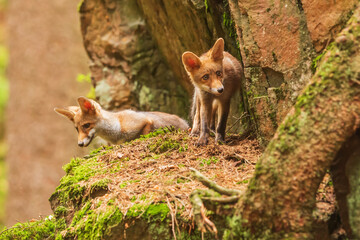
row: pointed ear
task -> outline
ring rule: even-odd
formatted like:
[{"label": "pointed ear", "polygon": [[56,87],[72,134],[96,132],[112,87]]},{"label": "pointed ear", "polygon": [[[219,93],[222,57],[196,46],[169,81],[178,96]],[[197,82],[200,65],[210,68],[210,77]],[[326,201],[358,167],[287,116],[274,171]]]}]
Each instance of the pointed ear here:
[{"label": "pointed ear", "polygon": [[221,38],[219,38],[215,43],[211,50],[211,57],[214,61],[218,61],[223,59],[224,45],[224,40]]},{"label": "pointed ear", "polygon": [[85,113],[90,114],[94,114],[96,113],[96,109],[94,105],[91,100],[81,96],[77,99],[78,101],[78,103],[82,112]]},{"label": "pointed ear", "polygon": [[182,61],[185,67],[188,72],[191,72],[195,70],[200,68],[201,64],[201,60],[195,54],[191,52],[184,52],[182,56]]},{"label": "pointed ear", "polygon": [[74,122],[74,117],[76,113],[76,112],[75,108],[79,108],[77,107],[69,107],[69,109],[59,108],[54,108],[54,111],[60,115],[67,117],[69,119]]}]

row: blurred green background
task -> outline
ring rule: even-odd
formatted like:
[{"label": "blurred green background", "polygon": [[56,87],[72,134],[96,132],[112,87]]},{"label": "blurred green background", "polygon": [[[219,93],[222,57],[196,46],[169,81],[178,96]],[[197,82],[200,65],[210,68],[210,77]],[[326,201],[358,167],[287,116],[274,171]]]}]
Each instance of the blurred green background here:
[{"label": "blurred green background", "polygon": [[0,0],[0,229],[4,228],[5,206],[5,202],[7,189],[6,172],[5,156],[7,147],[5,141],[4,137],[5,129],[5,108],[9,93],[9,86],[6,77],[6,68],[8,60],[8,54],[7,49],[5,44],[6,40],[5,21],[5,11],[7,3],[7,0]]}]

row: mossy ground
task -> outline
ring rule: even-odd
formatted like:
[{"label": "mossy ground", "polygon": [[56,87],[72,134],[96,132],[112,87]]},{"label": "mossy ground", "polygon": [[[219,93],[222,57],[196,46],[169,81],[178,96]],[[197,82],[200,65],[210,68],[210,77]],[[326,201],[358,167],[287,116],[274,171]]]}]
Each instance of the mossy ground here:
[{"label": "mossy ground", "polygon": [[[194,147],[198,137],[190,137],[187,132],[179,132],[172,130],[160,130],[121,146],[103,147],[92,152],[88,156],[72,159],[64,168],[66,175],[61,179],[60,184],[50,199],[51,206],[54,212],[52,219],[42,219],[18,224],[0,234],[0,239],[126,239],[169,239],[173,239],[172,224],[178,239],[201,239],[201,233],[197,231],[192,221],[190,201],[188,197],[193,190],[204,188],[200,183],[192,178],[189,168],[193,167],[222,186],[241,190],[245,190],[254,170],[255,164],[262,151],[256,140],[246,139],[233,135],[227,137],[226,145],[215,145],[212,137],[209,145],[204,147]],[[208,216],[219,228],[221,237],[228,219],[225,214],[216,215],[209,210]],[[208,232],[203,239],[213,239],[212,235]],[[167,145],[160,150],[158,147]]]}]

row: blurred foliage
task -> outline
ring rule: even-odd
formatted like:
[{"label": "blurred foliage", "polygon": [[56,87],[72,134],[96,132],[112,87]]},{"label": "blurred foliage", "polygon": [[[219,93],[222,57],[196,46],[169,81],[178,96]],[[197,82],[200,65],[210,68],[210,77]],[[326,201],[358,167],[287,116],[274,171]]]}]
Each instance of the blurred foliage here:
[{"label": "blurred foliage", "polygon": [[78,74],[77,78],[77,82],[82,83],[89,84],[90,86],[90,90],[86,96],[87,98],[94,99],[96,98],[95,93],[95,89],[91,84],[91,75],[89,72],[88,74],[84,75],[86,74]]},{"label": "blurred foliage", "polygon": [[4,227],[5,213],[5,203],[8,186],[6,178],[6,165],[4,159],[6,151],[6,145],[4,141],[0,141],[0,230]]},{"label": "blurred foliage", "polygon": [[[5,74],[8,60],[8,54],[7,50],[5,46],[0,45],[0,123],[1,125],[4,119],[4,115],[5,105],[8,98],[9,87],[8,84]],[[0,137],[1,139],[2,135],[0,132]]]},{"label": "blurred foliage", "polygon": [[[7,189],[8,187],[6,175],[6,169],[5,157],[7,150],[7,146],[4,139],[4,134],[5,108],[6,104],[9,94],[9,86],[6,77],[6,69],[8,62],[8,53],[7,49],[4,45],[5,33],[4,26],[4,22],[0,22],[0,34],[3,34],[0,37],[0,98],[0,230],[4,228],[5,214],[5,204]],[[0,0],[0,12],[5,12],[8,0]]]},{"label": "blurred foliage", "polygon": [[6,8],[8,1],[9,0],[0,0],[0,11],[2,11]]}]

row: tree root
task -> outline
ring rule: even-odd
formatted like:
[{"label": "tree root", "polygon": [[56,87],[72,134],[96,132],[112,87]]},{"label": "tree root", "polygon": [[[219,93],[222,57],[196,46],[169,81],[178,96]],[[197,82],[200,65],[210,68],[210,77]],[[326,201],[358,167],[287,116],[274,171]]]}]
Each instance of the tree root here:
[{"label": "tree root", "polygon": [[[194,190],[190,195],[190,200],[193,208],[192,210],[195,222],[199,230],[203,233],[207,231],[207,230],[214,234],[217,240],[217,235],[218,231],[215,225],[206,215],[206,210],[205,206],[212,209],[215,209],[219,207],[219,204],[227,205],[228,204],[233,204],[237,203],[241,196],[242,192],[237,190],[231,189],[227,189],[220,186],[203,175],[200,172],[193,168],[189,168],[193,173],[195,178],[200,181],[204,185],[210,189],[204,190]],[[219,197],[219,194],[229,196],[227,197]]]}]

